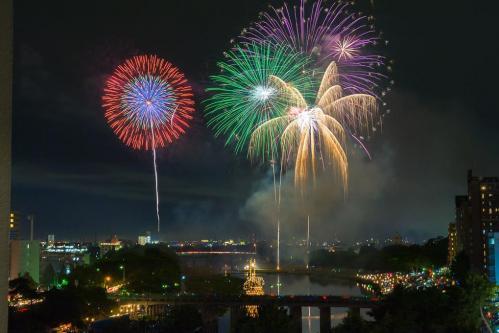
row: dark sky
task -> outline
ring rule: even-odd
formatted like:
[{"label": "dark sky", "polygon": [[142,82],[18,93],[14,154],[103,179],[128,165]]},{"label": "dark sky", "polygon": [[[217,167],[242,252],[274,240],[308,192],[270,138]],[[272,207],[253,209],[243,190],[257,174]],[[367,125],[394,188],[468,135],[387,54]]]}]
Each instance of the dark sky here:
[{"label": "dark sky", "polygon": [[[15,5],[15,52],[13,158],[13,208],[37,216],[36,237],[45,238],[48,233],[55,233],[57,238],[93,240],[108,237],[112,234],[135,239],[137,234],[154,229],[155,218],[151,153],[130,150],[117,139],[104,120],[100,99],[105,79],[121,61],[136,54],[154,53],[173,62],[185,72],[196,92],[197,116],[186,136],[159,153],[161,213],[165,238],[247,237],[255,232],[262,237],[272,236],[272,191],[269,174],[262,168],[251,166],[244,156],[236,156],[206,128],[202,113],[208,76],[216,71],[216,62],[234,37],[266,8],[268,2],[255,0],[189,1],[38,1],[16,0]],[[384,0],[358,2],[359,8],[373,12],[377,19],[377,25],[389,42],[386,53],[395,62],[392,76],[396,83],[387,100],[391,113],[384,120],[384,128],[368,144],[373,156],[372,162],[352,150],[349,196],[345,201],[330,194],[332,184],[323,179],[312,201],[312,237],[325,240],[335,235],[349,240],[372,236],[383,237],[397,232],[417,241],[446,232],[447,225],[453,218],[453,196],[465,191],[466,170],[472,167],[480,175],[499,175],[499,145],[496,67],[497,54],[494,49],[498,33],[491,1],[480,2],[445,0],[434,1]],[[283,228],[286,235],[304,231],[305,217],[290,195],[283,202]]]}]

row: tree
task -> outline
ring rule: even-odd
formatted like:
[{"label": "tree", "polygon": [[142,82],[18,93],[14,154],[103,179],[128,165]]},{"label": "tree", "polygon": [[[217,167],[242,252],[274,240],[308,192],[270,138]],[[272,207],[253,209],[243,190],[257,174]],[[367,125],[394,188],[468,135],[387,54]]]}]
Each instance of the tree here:
[{"label": "tree", "polygon": [[20,294],[24,298],[31,299],[36,297],[37,293],[36,291],[37,287],[36,283],[27,272],[25,274],[13,280],[9,281],[9,295],[14,296],[12,295]]},{"label": "tree", "polygon": [[75,268],[69,277],[70,285],[75,286],[84,287],[82,288],[89,287],[102,287],[104,280],[104,275],[101,270],[94,266],[90,265],[83,265],[75,267]]},{"label": "tree", "polygon": [[360,333],[369,332],[371,328],[369,323],[363,319],[358,311],[349,311],[347,315],[343,320],[333,331],[335,333]]},{"label": "tree", "polygon": [[459,282],[464,282],[470,271],[470,263],[469,258],[465,252],[461,250],[457,255],[453,261],[450,268],[452,277]]},{"label": "tree", "polygon": [[357,254],[351,250],[330,252],[323,250],[313,251],[310,256],[310,262],[312,266],[332,268],[355,269],[361,269],[381,271],[393,271],[406,272],[419,269],[425,267],[440,267],[445,265],[447,252],[447,238],[438,237],[430,240],[423,245],[390,245],[378,250],[372,246],[362,246]]},{"label": "tree", "polygon": [[286,309],[281,308],[274,306],[259,306],[259,314],[257,318],[253,318],[248,316],[244,316],[237,322],[236,332],[243,333],[264,333],[268,332],[279,333],[288,333],[291,329],[291,320],[287,313]]},{"label": "tree", "polygon": [[445,266],[447,262],[448,246],[448,237],[439,237],[428,240],[423,246],[423,254],[428,258],[432,265],[440,267]]},{"label": "tree", "polygon": [[201,295],[215,295],[234,296],[238,296],[242,294],[242,287],[244,281],[240,278],[228,276],[218,275],[212,275],[208,276],[191,276],[186,279],[186,287],[188,292],[190,292]]},{"label": "tree", "polygon": [[163,293],[172,289],[178,289],[180,285],[180,266],[176,254],[167,247],[163,245],[152,245],[148,246],[138,246],[131,248],[127,248],[108,254],[96,265],[101,275],[111,277],[112,281],[122,281],[124,273],[122,269],[126,270],[126,282],[128,290],[137,293]]},{"label": "tree", "polygon": [[199,312],[196,307],[185,305],[187,306],[179,306],[173,307],[171,311],[168,316],[170,323],[169,327],[171,332],[176,332],[180,333],[185,332],[192,332],[198,327],[202,326],[202,321],[201,316]]},{"label": "tree", "polygon": [[53,264],[48,264],[44,269],[42,273],[41,279],[41,283],[43,286],[50,287],[55,286],[57,283],[57,275],[52,265]]},{"label": "tree", "polygon": [[481,325],[480,308],[492,295],[493,289],[486,279],[479,275],[469,274],[464,280],[461,286],[454,286],[446,289],[430,288],[421,290],[415,289],[407,289],[400,287],[395,288],[392,294],[388,295],[380,306],[371,311],[376,321],[373,325],[372,332],[397,332],[420,333],[460,333],[477,332]]},{"label": "tree", "polygon": [[378,332],[436,333],[445,332],[446,323],[448,323],[447,316],[449,309],[450,302],[448,300],[448,296],[441,291],[435,288],[430,288],[425,290],[407,289],[399,286],[385,299],[381,306],[372,310],[372,314],[376,320],[373,331]]},{"label": "tree", "polygon": [[[472,331],[480,327],[481,321],[480,308],[486,304],[493,297],[494,289],[492,285],[481,275],[470,273],[464,279],[461,287],[452,288],[449,292],[452,306],[450,310],[451,321],[454,321],[458,327]],[[464,329],[462,332],[466,332]]]}]

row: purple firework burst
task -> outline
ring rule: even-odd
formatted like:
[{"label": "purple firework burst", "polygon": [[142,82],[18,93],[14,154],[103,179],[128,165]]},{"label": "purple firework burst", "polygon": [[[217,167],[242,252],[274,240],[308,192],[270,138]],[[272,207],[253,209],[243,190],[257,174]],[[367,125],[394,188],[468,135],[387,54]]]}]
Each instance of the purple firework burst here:
[{"label": "purple firework burst", "polygon": [[284,43],[289,45],[297,51],[313,56],[320,64],[327,64],[332,61],[336,62],[340,70],[340,80],[343,88],[351,93],[365,93],[373,95],[379,98],[385,93],[381,87],[381,82],[386,79],[385,68],[385,57],[375,53],[376,46],[380,44],[381,40],[372,23],[372,18],[360,14],[353,11],[350,3],[337,1],[327,7],[321,0],[315,1],[310,7],[305,0],[301,0],[300,5],[291,7],[286,4],[281,8],[271,7],[270,11],[262,14],[261,19],[249,28],[244,30],[241,37],[244,41],[261,43],[270,40],[276,43]]}]

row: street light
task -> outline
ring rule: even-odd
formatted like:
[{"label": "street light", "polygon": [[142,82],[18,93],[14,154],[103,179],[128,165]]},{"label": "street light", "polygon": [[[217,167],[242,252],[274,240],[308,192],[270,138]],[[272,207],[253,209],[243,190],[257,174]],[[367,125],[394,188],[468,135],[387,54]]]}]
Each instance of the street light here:
[{"label": "street light", "polygon": [[109,276],[105,276],[105,282],[104,284],[106,288],[108,287],[110,280],[111,282],[111,277]]},{"label": "street light", "polygon": [[119,269],[122,270],[123,274],[122,275],[122,279],[124,283],[125,281],[125,274],[126,272],[125,267],[124,265],[120,265]]}]

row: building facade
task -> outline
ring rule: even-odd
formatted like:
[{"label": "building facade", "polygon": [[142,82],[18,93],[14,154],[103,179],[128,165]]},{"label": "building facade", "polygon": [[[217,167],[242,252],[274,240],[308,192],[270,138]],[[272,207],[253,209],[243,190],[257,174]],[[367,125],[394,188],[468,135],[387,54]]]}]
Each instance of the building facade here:
[{"label": "building facade", "polygon": [[147,232],[143,235],[139,235],[137,244],[143,246],[147,244],[151,244],[152,243],[151,234],[150,232]]},{"label": "building facade", "polygon": [[483,177],[473,176],[472,172],[470,169],[467,180],[468,190],[467,196],[460,196],[456,197],[456,219],[457,247],[458,251],[463,250],[468,256],[472,270],[486,274],[488,273],[488,235],[499,231],[499,178],[495,177]]},{"label": "building facade", "polygon": [[27,273],[36,283],[40,282],[40,241],[16,240],[10,240],[10,268],[9,279],[14,279],[24,275]]},{"label": "building facade", "polygon": [[107,252],[112,251],[116,251],[122,248],[123,246],[122,241],[119,240],[115,234],[110,240],[107,240],[99,244],[100,250],[100,254],[101,256],[105,256]]},{"label": "building facade", "polygon": [[448,254],[447,261],[448,265],[451,265],[455,258],[457,254],[457,240],[456,223],[449,223],[448,232]]},{"label": "building facade", "polygon": [[70,274],[75,266],[83,264],[90,265],[90,255],[89,250],[90,244],[75,242],[55,242],[53,243],[47,243],[42,246],[42,256],[41,256],[43,265],[51,264],[56,272],[61,273]]},{"label": "building facade", "polygon": [[9,240],[18,240],[20,235],[20,227],[21,221],[20,214],[16,212],[10,212],[9,219]]},{"label": "building facade", "polygon": [[16,211],[11,211],[9,217],[8,224],[9,222],[9,240],[33,240],[34,222],[34,215],[26,215],[20,212]]},{"label": "building facade", "polygon": [[455,214],[456,236],[457,240],[457,252],[463,251],[465,247],[466,249],[471,250],[470,243],[471,245],[471,220],[470,211],[468,203],[468,196],[455,196],[455,205],[456,209]]},{"label": "building facade", "polygon": [[499,285],[499,262],[496,261],[499,260],[499,232],[488,233],[488,239],[487,243],[488,247],[488,277],[490,282],[496,285]]}]

